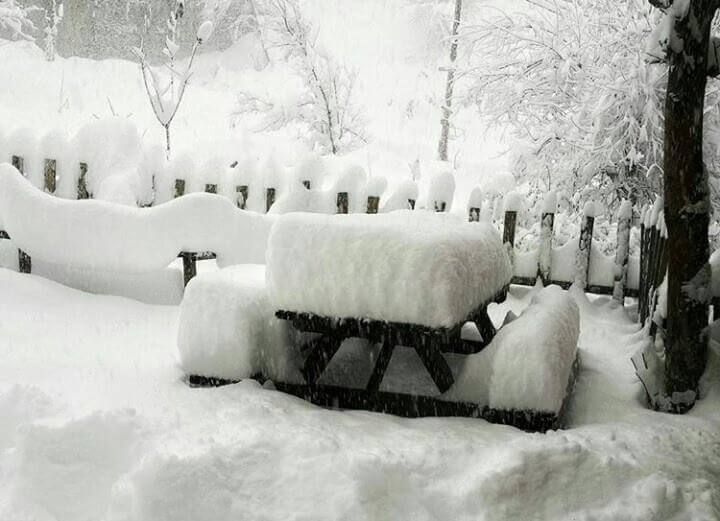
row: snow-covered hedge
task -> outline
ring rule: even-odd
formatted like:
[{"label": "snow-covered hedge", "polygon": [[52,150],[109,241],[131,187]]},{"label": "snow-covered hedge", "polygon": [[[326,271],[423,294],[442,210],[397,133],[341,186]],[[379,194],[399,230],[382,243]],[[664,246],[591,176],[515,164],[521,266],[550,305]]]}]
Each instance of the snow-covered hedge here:
[{"label": "snow-covered hedge", "polygon": [[426,325],[433,327],[452,326],[460,322],[479,306],[489,300],[511,281],[512,272],[508,257],[498,232],[488,224],[469,223],[457,216],[424,212],[399,211],[386,215],[348,215],[290,214],[279,217],[270,235],[266,261],[269,291],[275,308],[291,311],[311,312],[322,316],[355,317]]}]

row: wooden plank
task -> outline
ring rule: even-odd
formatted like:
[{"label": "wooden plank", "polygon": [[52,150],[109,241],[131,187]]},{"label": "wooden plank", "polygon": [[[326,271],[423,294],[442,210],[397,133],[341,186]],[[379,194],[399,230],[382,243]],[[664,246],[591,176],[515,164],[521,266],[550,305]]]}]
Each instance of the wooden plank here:
[{"label": "wooden plank", "polygon": [[552,242],[554,231],[554,220],[555,214],[551,212],[542,213],[538,253],[538,267],[537,276],[541,278],[543,285],[547,285],[551,278],[552,250]]},{"label": "wooden plank", "polygon": [[437,344],[433,338],[427,337],[423,337],[420,342],[408,347],[413,347],[433,380],[441,393],[447,391],[454,383],[454,378],[451,370],[440,350],[440,345]]},{"label": "wooden plank", "polygon": [[45,159],[44,164],[44,188],[46,192],[52,194],[56,191],[57,181],[57,163],[55,159]]},{"label": "wooden plank", "polygon": [[32,270],[32,264],[31,257],[22,250],[18,250],[19,272],[21,273],[30,274]]},{"label": "wooden plank", "polygon": [[376,196],[368,196],[367,201],[367,214],[377,214],[379,210],[379,205],[380,197]]},{"label": "wooden plank", "polygon": [[627,282],[629,255],[630,234],[631,222],[631,215],[621,216],[618,221],[617,226],[617,234],[615,264],[616,273],[614,279],[614,284],[613,299],[621,304],[624,303],[625,293],[625,289]]},{"label": "wooden plank", "polygon": [[186,184],[185,180],[183,179],[176,179],[175,182],[175,190],[174,197],[177,198],[182,196],[185,194]]},{"label": "wooden plank", "polygon": [[347,214],[349,211],[349,196],[348,192],[337,192],[336,204],[337,212],[339,214]]},{"label": "wooden plank", "polygon": [[268,212],[274,203],[275,201],[276,193],[276,189],[274,188],[266,188],[266,212]]},{"label": "wooden plank", "polygon": [[484,309],[476,314],[473,318],[473,320],[485,343],[489,344],[496,334],[496,329],[489,316],[485,307]]},{"label": "wooden plank", "polygon": [[[277,391],[293,395],[320,406],[337,409],[359,409],[411,418],[424,417],[466,417],[481,418],[490,422],[508,425],[530,432],[543,432],[564,427],[567,409],[579,369],[579,358],[576,358],[566,385],[566,397],[558,413],[511,409],[494,409],[471,402],[460,402],[445,400],[441,397],[434,397],[402,393],[363,389],[349,388],[333,385],[310,385],[272,381]],[[237,383],[237,380],[227,380],[211,377],[191,375],[186,380],[191,387],[214,387]],[[263,383],[264,377],[257,375],[252,378]]]},{"label": "wooden plank", "polygon": [[205,191],[206,193],[217,194],[218,185],[214,183],[207,183],[205,186]]},{"label": "wooden plank", "polygon": [[470,209],[469,207],[469,212],[468,219],[469,217],[469,222],[479,222],[480,220],[480,211],[481,209],[477,207],[471,207]]},{"label": "wooden plank", "polygon": [[592,247],[592,240],[594,224],[594,217],[587,215],[582,222],[576,262],[576,267],[575,280],[584,290],[589,286],[589,282],[590,263]]},{"label": "wooden plank", "polygon": [[197,275],[197,266],[196,262],[197,258],[196,254],[191,252],[182,252],[180,255],[183,261],[183,274],[184,286],[188,285],[189,281]]},{"label": "wooden plank", "polygon": [[237,206],[241,209],[246,210],[249,187],[246,185],[240,185],[236,187],[236,192],[238,195],[237,202]]},{"label": "wooden plank", "polygon": [[373,371],[368,381],[366,388],[369,391],[378,391],[390,362],[394,351],[395,346],[391,343],[387,342],[382,342],[374,366]]},{"label": "wooden plank", "polygon": [[303,365],[302,372],[308,384],[315,384],[339,349],[343,342],[343,338],[333,335],[325,335],[313,340],[309,342],[310,352]]},{"label": "wooden plank", "polygon": [[77,200],[85,200],[90,198],[90,194],[87,186],[87,182],[88,164],[84,162],[79,162],[79,173],[77,191]]},{"label": "wooden plank", "polygon": [[26,176],[25,169],[25,162],[23,157],[15,155],[11,155],[11,162],[12,166],[16,168],[23,176]]}]

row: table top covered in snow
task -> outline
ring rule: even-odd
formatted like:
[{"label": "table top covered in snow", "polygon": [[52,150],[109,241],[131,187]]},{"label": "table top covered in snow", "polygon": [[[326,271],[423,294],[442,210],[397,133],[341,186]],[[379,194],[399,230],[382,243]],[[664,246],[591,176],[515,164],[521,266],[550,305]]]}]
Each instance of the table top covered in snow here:
[{"label": "table top covered in snow", "polygon": [[310,313],[330,317],[354,317],[438,327],[451,327],[465,320],[469,314],[492,299],[510,283],[512,271],[508,256],[497,231],[488,224],[469,223],[454,215],[423,212],[400,211],[382,215],[347,215],[289,214],[279,218],[270,235],[266,259],[268,287],[272,304],[277,309]]}]

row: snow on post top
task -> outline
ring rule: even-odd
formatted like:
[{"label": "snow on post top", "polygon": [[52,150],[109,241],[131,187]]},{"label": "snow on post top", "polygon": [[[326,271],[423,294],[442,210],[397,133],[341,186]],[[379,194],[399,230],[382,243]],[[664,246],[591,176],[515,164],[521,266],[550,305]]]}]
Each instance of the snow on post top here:
[{"label": "snow on post top", "polygon": [[337,178],[334,185],[334,191],[337,193],[343,192],[352,193],[356,192],[367,179],[367,175],[364,169],[358,165],[350,165]]},{"label": "snow on post top", "polygon": [[589,201],[585,203],[583,210],[583,214],[586,218],[587,217],[595,218],[598,212],[597,204],[593,201]]},{"label": "snow on post top", "polygon": [[280,188],[284,175],[284,168],[279,163],[272,152],[263,163],[261,168],[260,175],[262,176],[264,188]]},{"label": "snow on post top", "polygon": [[44,159],[58,159],[66,152],[68,144],[68,136],[62,129],[56,128],[51,130],[42,138],[40,146],[40,151]]},{"label": "snow on post top", "polygon": [[552,213],[552,214],[556,213],[558,205],[558,200],[556,191],[549,191],[545,196],[543,202],[543,213],[546,214]]},{"label": "snow on post top", "polygon": [[419,193],[419,189],[417,184],[414,180],[410,179],[405,179],[397,186],[396,193],[401,194],[405,200],[411,199],[413,200],[417,200]]},{"label": "snow on post top", "polygon": [[27,160],[28,159],[36,154],[38,150],[38,143],[35,134],[31,128],[27,127],[20,127],[8,136],[6,143],[8,157],[13,155],[23,157]]},{"label": "snow on post top", "polygon": [[293,183],[296,184],[301,184],[306,181],[310,182],[311,189],[320,189],[326,173],[325,165],[320,156],[314,153],[311,153],[301,161],[297,168],[295,169]]},{"label": "snow on post top", "polygon": [[482,203],[483,193],[481,187],[476,187],[471,191],[468,203],[468,209],[473,208],[482,208]]},{"label": "snow on post top", "polygon": [[226,164],[219,156],[213,155],[203,163],[200,171],[201,179],[200,179],[203,184],[218,184],[223,179],[226,168]]},{"label": "snow on post top", "polygon": [[505,195],[504,202],[504,212],[520,212],[523,208],[525,199],[523,195],[516,191],[511,191]]},{"label": "snow on post top", "polygon": [[199,27],[197,33],[197,40],[202,43],[208,40],[212,34],[214,27],[213,23],[210,21],[204,21]]},{"label": "snow on post top", "polygon": [[375,197],[381,197],[385,191],[387,187],[387,178],[380,176],[373,176],[368,179],[367,186],[367,190],[368,196]]},{"label": "snow on post top", "polygon": [[451,170],[445,170],[438,173],[431,178],[429,187],[428,198],[431,206],[434,202],[445,202],[448,208],[452,206],[452,202],[454,197],[455,187],[455,179]]}]

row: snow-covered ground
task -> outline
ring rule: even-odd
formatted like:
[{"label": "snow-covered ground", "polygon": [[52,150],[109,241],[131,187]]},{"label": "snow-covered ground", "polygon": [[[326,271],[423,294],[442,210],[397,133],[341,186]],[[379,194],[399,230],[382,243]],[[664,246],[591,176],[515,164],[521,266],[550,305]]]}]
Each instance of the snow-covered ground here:
[{"label": "snow-covered ground", "polygon": [[[182,382],[177,362],[178,307],[153,306],[118,297],[89,295],[41,278],[0,269],[0,519],[9,521],[169,520],[292,519],[323,520],[397,519],[701,520],[720,518],[720,391],[716,344],[709,370],[715,385],[706,387],[706,397],[686,416],[673,416],[647,411],[641,400],[641,389],[628,359],[643,340],[634,321],[608,298],[588,299],[573,292],[581,313],[581,371],[569,413],[569,429],[542,435],[527,433],[475,419],[404,419],[372,413],[325,410],[249,381],[219,389],[191,389]],[[522,311],[533,291],[514,287],[506,304],[492,308],[492,317],[499,321],[507,310]]]}]

